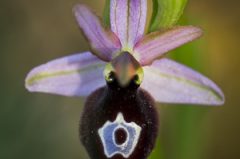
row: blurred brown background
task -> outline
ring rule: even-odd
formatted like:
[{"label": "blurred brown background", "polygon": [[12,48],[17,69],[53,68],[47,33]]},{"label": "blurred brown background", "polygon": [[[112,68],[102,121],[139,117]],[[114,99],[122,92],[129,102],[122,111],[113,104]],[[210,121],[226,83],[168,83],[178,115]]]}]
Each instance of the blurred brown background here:
[{"label": "blurred brown background", "polygon": [[[1,83],[0,98],[0,159],[64,159],[68,158],[75,159],[87,159],[87,154],[79,142],[78,135],[78,124],[84,100],[85,99],[69,98],[43,94],[31,94],[26,91],[24,87],[24,79],[28,71],[33,67],[55,58],[66,55],[87,50],[88,46],[80,32],[71,11],[74,4],[81,3],[87,3],[101,15],[103,7],[103,1],[93,0],[11,0],[0,0],[0,66],[1,74],[0,79]],[[239,41],[240,33],[240,1],[236,0],[189,0],[185,13],[191,20],[191,24],[201,26],[205,31],[205,35],[203,39],[207,52],[201,52],[203,59],[202,65],[207,67],[202,72],[218,83],[223,90],[226,96],[226,103],[223,107],[213,108],[195,108],[207,111],[203,118],[200,126],[196,125],[195,130],[200,133],[198,141],[202,143],[193,142],[192,147],[198,149],[198,144],[202,144],[201,153],[203,159],[235,159],[240,158],[240,99],[239,95],[240,85],[240,54],[239,49],[240,45]],[[163,122],[161,129],[164,129],[171,117],[169,110],[168,113],[160,117]],[[161,147],[164,147],[166,153],[173,154],[171,144],[165,141]],[[168,133],[160,133],[160,138],[167,138]],[[161,109],[171,109],[164,105]],[[181,107],[176,108],[180,111]]]}]

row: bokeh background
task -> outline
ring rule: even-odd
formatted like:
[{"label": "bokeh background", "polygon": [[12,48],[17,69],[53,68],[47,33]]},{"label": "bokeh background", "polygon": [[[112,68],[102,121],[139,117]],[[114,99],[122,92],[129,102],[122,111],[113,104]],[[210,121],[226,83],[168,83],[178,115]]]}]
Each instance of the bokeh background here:
[{"label": "bokeh background", "polygon": [[[69,98],[44,94],[31,94],[24,89],[24,78],[30,69],[57,57],[88,50],[88,45],[81,34],[72,14],[72,7],[78,3],[86,3],[96,10],[97,14],[102,15],[104,1],[90,0],[0,0],[0,85],[0,159],[88,159],[87,153],[79,142],[78,133],[78,125],[85,98]],[[240,56],[239,52],[240,18],[239,0],[190,0],[180,23],[189,24],[200,26],[206,31],[202,39],[182,47],[170,53],[173,58],[203,73],[215,81],[223,90],[226,96],[226,104],[221,107],[209,107],[178,105],[159,105],[161,129],[157,145],[150,159],[235,159],[240,158],[240,74]]]}]

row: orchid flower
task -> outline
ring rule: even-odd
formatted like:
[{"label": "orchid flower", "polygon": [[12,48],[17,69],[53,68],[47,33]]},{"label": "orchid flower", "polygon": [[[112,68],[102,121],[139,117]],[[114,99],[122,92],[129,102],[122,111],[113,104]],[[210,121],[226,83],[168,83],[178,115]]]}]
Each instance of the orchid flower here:
[{"label": "orchid flower", "polygon": [[[31,92],[41,92],[67,96],[87,96],[95,90],[105,85],[105,81],[110,70],[114,69],[117,73],[120,82],[124,86],[129,80],[133,76],[130,70],[130,68],[139,73],[140,77],[139,82],[142,88],[149,91],[149,92],[157,102],[166,103],[180,103],[210,105],[222,105],[224,102],[224,95],[218,86],[208,78],[195,71],[190,68],[165,57],[166,53],[176,48],[194,40],[200,37],[203,33],[200,28],[193,26],[178,26],[162,31],[156,31],[144,35],[145,31],[147,12],[147,0],[110,0],[110,28],[105,27],[97,16],[86,5],[79,5],[75,6],[74,11],[76,18],[82,32],[88,41],[92,51],[84,52],[60,58],[34,68],[28,75],[26,79],[26,88]],[[126,69],[119,69],[120,66],[113,65],[115,60],[122,61],[121,64],[126,65]],[[140,66],[131,63],[135,60]],[[133,58],[133,60],[128,59]]]}]

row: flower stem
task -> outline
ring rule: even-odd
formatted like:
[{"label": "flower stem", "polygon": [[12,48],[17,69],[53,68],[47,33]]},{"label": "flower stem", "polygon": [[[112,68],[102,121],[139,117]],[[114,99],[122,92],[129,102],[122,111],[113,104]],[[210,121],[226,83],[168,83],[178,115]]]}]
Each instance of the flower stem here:
[{"label": "flower stem", "polygon": [[149,32],[152,32],[158,30],[164,30],[170,28],[176,24],[181,16],[187,3],[187,0],[153,0],[153,9],[152,18],[150,23]]},{"label": "flower stem", "polygon": [[103,19],[105,26],[110,26],[110,0],[106,0],[105,3],[105,5],[103,13]]}]

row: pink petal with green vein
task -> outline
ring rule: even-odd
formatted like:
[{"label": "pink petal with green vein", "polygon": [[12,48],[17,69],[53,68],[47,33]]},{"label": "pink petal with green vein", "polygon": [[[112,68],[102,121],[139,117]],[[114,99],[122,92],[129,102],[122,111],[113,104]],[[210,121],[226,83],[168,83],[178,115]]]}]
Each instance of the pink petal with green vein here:
[{"label": "pink petal with green vein", "polygon": [[143,36],[145,27],[147,10],[147,1],[145,0],[111,0],[110,9],[111,28],[114,33],[118,36],[124,49],[128,48],[133,49],[133,47],[138,40]]},{"label": "pink petal with green vein", "polygon": [[68,96],[87,96],[96,89],[104,85],[105,83],[103,75],[103,71],[105,66],[105,63],[101,61],[95,56],[89,52],[85,52],[87,53],[82,53],[64,57],[49,62],[45,64],[39,66],[33,69],[27,76],[25,83],[26,88],[31,92],[41,92],[61,95]]},{"label": "pink petal with green vein", "polygon": [[182,45],[200,37],[202,35],[202,31],[200,28],[191,26],[180,26],[182,27],[177,27],[162,33],[163,32],[154,32],[146,36],[141,40],[137,43],[134,49],[135,56],[137,57],[139,62],[143,65],[147,65],[151,64],[154,60],[161,57],[166,53]]},{"label": "pink petal with green vein", "polygon": [[78,23],[84,35],[85,35],[89,42],[92,48],[94,53],[101,59],[105,61],[111,61],[111,60],[114,55],[114,53],[118,52],[120,50],[121,46],[120,42],[116,35],[109,30],[108,31],[104,28],[100,22],[98,17],[90,10],[86,6],[82,5],[78,5],[74,7],[74,13],[76,17]]},{"label": "pink petal with green vein", "polygon": [[164,103],[174,103],[191,104],[214,105],[222,105],[224,102],[224,96],[222,92],[218,86],[213,82],[199,73],[183,65],[177,63],[168,59],[164,58],[160,60],[156,60],[151,66],[144,67],[145,76],[142,84],[142,88],[149,90],[150,94],[154,97],[156,101]]}]

